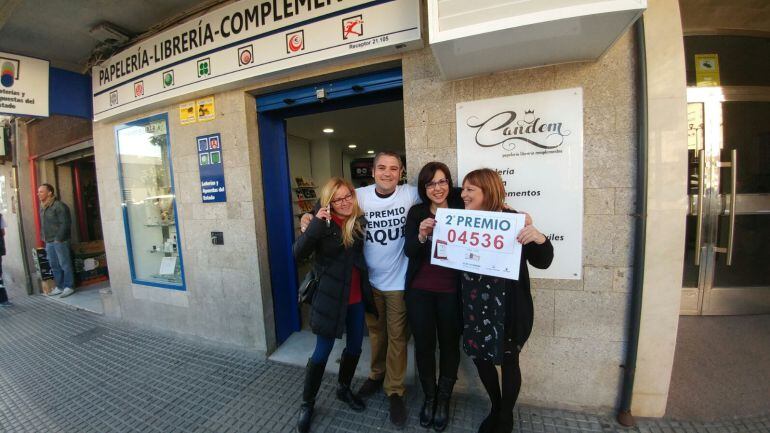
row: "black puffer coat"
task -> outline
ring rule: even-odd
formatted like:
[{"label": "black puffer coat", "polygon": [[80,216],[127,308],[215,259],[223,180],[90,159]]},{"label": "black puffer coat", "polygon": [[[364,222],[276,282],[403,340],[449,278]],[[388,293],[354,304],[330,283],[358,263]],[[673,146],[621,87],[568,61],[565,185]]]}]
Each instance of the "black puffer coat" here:
[{"label": "black puffer coat", "polygon": [[[360,272],[362,301],[367,312],[376,315],[377,313],[368,276],[368,271],[363,252],[363,240],[358,236],[352,247],[346,249],[342,243],[342,230],[334,221],[327,227],[326,221],[314,217],[303,234],[297,239],[293,247],[294,256],[298,260],[305,259],[314,253],[313,265],[317,275],[321,275],[318,287],[311,304],[310,326],[314,334],[330,338],[341,338],[346,327],[346,317],[353,266]],[[365,228],[366,222],[362,216],[359,221]]]}]

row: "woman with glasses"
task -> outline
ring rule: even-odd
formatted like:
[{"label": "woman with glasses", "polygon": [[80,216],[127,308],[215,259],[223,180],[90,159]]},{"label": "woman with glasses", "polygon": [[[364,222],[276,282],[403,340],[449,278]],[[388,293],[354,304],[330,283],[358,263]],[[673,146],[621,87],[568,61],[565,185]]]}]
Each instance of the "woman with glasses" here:
[{"label": "woman with glasses", "polygon": [[349,388],[360,356],[363,337],[365,311],[377,315],[363,252],[363,238],[366,222],[358,203],[353,185],[341,178],[333,177],[322,187],[320,200],[321,208],[294,244],[293,252],[296,259],[301,260],[313,254],[313,270],[319,277],[319,283],[311,301],[310,326],[317,339],[315,349],[307,364],[301,405],[298,417],[297,432],[304,433],[309,431],[316,397],[322,380],[326,364],[336,339],[346,333],[346,346],[341,356],[338,379],[337,398],[346,403],[355,411],[363,411],[366,404]]},{"label": "woman with glasses", "polygon": [[[553,260],[553,247],[548,239],[530,223],[525,223],[525,227],[517,234],[517,241],[522,244],[519,279],[513,280],[467,272],[462,272],[461,285],[464,317],[463,336],[463,348],[474,363],[481,381],[489,396],[491,404],[490,415],[480,424],[479,433],[510,433],[513,428],[513,409],[521,387],[521,373],[519,365],[519,355],[532,330],[534,314],[527,263],[539,269],[548,268]],[[506,192],[500,176],[492,169],[480,169],[469,172],[463,180],[461,196],[466,209],[499,212],[510,211],[505,208]],[[501,366],[502,380],[498,376],[496,365]]]},{"label": "woman with glasses", "polygon": [[[456,270],[430,264],[431,237],[435,223],[435,215],[438,208],[462,208],[463,204],[452,182],[451,173],[445,164],[438,162],[429,162],[419,171],[417,187],[422,203],[414,206],[409,210],[405,227],[405,253],[409,259],[405,296],[408,320],[414,337],[417,368],[425,398],[419,417],[421,427],[431,427],[440,432],[445,429],[449,420],[449,402],[456,378],[460,360],[459,341],[461,333],[461,307],[458,289],[459,283],[459,274]],[[437,339],[439,348],[439,371],[437,384],[435,352]]]}]

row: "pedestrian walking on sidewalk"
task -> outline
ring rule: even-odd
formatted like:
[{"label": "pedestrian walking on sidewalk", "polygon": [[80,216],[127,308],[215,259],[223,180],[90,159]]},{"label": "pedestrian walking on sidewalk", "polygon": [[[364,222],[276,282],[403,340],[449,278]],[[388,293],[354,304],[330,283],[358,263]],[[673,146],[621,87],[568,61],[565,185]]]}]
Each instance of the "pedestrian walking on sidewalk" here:
[{"label": "pedestrian walking on sidewalk", "polygon": [[[408,212],[405,229],[405,253],[409,260],[406,282],[405,298],[409,325],[414,335],[416,364],[424,395],[424,401],[419,417],[421,427],[432,427],[440,433],[448,426],[450,401],[460,362],[461,304],[459,293],[459,271],[453,269],[431,264],[431,241],[437,208],[463,208],[459,190],[454,188],[450,171],[445,164],[438,162],[429,162],[419,171],[417,187],[422,203],[413,206]],[[437,339],[439,350],[438,383],[436,375],[436,347]]]},{"label": "pedestrian walking on sidewalk", "polygon": [[0,214],[0,306],[6,307],[7,306],[11,306],[7,293],[7,291],[4,285],[2,269],[2,258],[6,253],[5,243],[4,238],[7,225],[4,218],[2,214]]},{"label": "pedestrian walking on sidewalk", "polygon": [[294,244],[293,250],[296,260],[302,260],[313,254],[313,270],[318,282],[311,299],[310,328],[317,337],[315,349],[307,363],[301,404],[297,422],[297,432],[304,433],[309,431],[316,398],[327,362],[336,339],[346,333],[346,346],[342,353],[338,377],[337,398],[346,403],[355,411],[363,411],[366,405],[350,387],[361,352],[364,329],[364,312],[377,315],[366,263],[363,252],[363,240],[366,223],[352,183],[335,176],[322,187],[320,209]]},{"label": "pedestrian walking on sidewalk", "polygon": [[74,294],[74,275],[70,247],[70,234],[71,218],[69,209],[66,204],[56,199],[54,186],[44,182],[38,189],[38,195],[41,205],[40,216],[42,237],[45,244],[46,254],[53,273],[56,286],[49,296],[61,295],[62,298]]},{"label": "pedestrian walking on sidewalk", "polygon": [[[517,241],[522,244],[519,279],[512,280],[469,272],[463,272],[461,280],[464,320],[462,341],[464,350],[475,364],[479,377],[489,396],[491,404],[490,414],[480,425],[478,433],[511,433],[513,429],[513,411],[522,383],[519,362],[519,355],[532,330],[534,314],[527,263],[539,269],[548,268],[553,260],[553,247],[549,240],[531,224],[527,224],[517,235]],[[513,212],[505,208],[506,191],[500,176],[492,169],[479,169],[468,173],[463,181],[461,195],[466,209],[472,210]],[[498,376],[497,364],[501,366],[502,380]]]}]

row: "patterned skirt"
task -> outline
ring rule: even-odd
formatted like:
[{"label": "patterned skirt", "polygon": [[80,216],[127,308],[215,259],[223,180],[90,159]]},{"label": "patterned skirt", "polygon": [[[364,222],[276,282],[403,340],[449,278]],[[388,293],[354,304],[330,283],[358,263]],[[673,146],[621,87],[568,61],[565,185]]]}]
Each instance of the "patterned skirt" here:
[{"label": "patterned skirt", "polygon": [[470,358],[486,360],[498,364],[502,363],[505,337],[505,328],[506,294],[504,280],[499,278],[464,272],[461,281],[461,286],[463,305],[463,335],[462,339],[464,351]]}]

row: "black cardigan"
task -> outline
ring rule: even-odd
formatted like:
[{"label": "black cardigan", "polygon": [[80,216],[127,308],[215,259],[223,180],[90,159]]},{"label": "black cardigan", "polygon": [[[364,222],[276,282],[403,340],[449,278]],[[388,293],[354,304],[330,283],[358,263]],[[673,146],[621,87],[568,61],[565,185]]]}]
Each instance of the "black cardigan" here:
[{"label": "black cardigan", "polygon": [[[430,202],[413,205],[408,212],[405,227],[405,236],[404,253],[409,259],[406,277],[405,291],[408,291],[413,280],[423,263],[430,254],[431,246],[431,242],[420,243],[418,238],[419,232],[419,226],[424,219],[430,217]],[[448,207],[454,209],[464,209],[464,204],[460,197],[460,188],[453,188],[450,192],[448,199]]]},{"label": "black cardigan", "polygon": [[[496,291],[502,291],[506,294],[505,317],[504,329],[506,338],[511,339],[520,350],[529,338],[532,330],[534,319],[534,310],[527,263],[539,269],[547,269],[552,262],[554,255],[553,246],[547,238],[542,245],[532,242],[523,246],[520,264],[520,272],[518,281],[466,272],[461,279],[462,295],[464,303],[468,304],[472,302],[466,298],[473,289],[480,290],[485,286],[490,286]],[[470,314],[466,307],[464,314]],[[495,363],[499,363],[500,359],[495,359]],[[502,345],[503,340],[496,342]],[[466,342],[465,334],[462,342]]]},{"label": "black cardigan", "polygon": [[[314,253],[314,270],[321,275],[318,287],[313,298],[310,319],[310,326],[313,333],[329,338],[341,338],[345,329],[347,308],[350,292],[350,285],[353,266],[357,268],[360,274],[362,301],[367,312],[377,315],[368,274],[368,270],[363,253],[363,239],[357,236],[354,243],[350,248],[345,248],[342,242],[342,229],[332,221],[327,228],[326,222],[314,216],[306,230],[295,242],[293,249],[295,259],[300,260],[306,258]],[[359,220],[363,228],[366,226],[366,221],[362,216]]]}]

